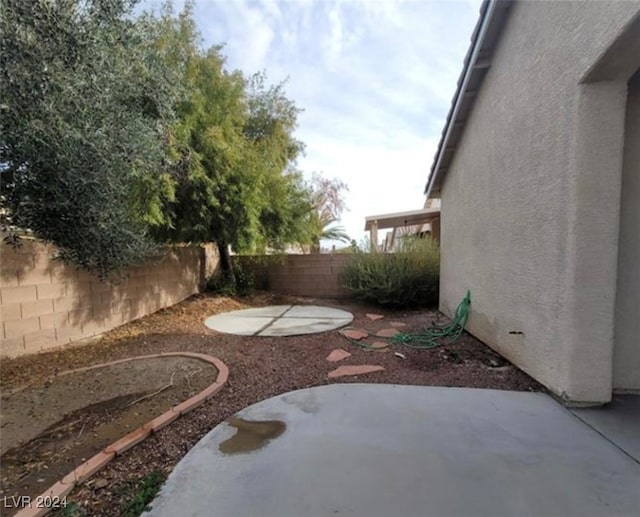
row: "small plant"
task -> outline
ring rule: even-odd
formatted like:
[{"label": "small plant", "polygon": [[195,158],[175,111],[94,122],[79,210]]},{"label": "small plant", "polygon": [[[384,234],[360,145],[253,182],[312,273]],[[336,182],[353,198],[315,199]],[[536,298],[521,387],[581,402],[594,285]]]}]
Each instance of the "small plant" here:
[{"label": "small plant", "polygon": [[140,481],[132,495],[126,498],[121,505],[120,515],[127,517],[136,517],[144,512],[160,490],[162,483],[166,480],[166,476],[162,471],[154,470]]},{"label": "small plant", "polygon": [[410,307],[436,305],[438,300],[439,280],[439,247],[431,238],[411,238],[404,241],[398,251],[392,254],[379,252],[363,253],[354,253],[342,272],[342,283],[356,298],[390,307]]},{"label": "small plant", "polygon": [[57,513],[58,517],[83,517],[87,515],[87,512],[75,502],[70,502]]},{"label": "small plant", "polygon": [[246,268],[238,261],[234,261],[232,266],[233,268],[233,279],[221,272],[214,275],[207,283],[207,290],[217,293],[224,296],[235,296],[233,295],[245,296],[252,293],[255,289],[255,281],[254,276],[251,271]]}]

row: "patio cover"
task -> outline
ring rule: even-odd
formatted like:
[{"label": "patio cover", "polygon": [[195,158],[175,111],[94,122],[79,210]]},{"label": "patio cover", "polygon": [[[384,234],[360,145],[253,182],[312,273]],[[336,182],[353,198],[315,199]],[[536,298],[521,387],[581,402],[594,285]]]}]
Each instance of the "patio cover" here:
[{"label": "patio cover", "polygon": [[439,220],[440,216],[440,208],[424,208],[421,209],[403,212],[390,213],[370,216],[365,217],[365,231],[370,231],[370,238],[372,245],[377,246],[377,233],[378,229],[390,228],[394,229],[408,226],[421,225]]}]

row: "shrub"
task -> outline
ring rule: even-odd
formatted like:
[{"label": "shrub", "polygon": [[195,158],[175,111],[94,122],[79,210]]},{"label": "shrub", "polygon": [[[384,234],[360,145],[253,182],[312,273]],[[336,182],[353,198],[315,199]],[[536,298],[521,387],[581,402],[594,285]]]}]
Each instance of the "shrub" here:
[{"label": "shrub", "polygon": [[221,271],[210,278],[207,284],[207,290],[215,292],[222,295],[229,296],[237,295],[244,296],[252,293],[255,289],[255,281],[254,276],[251,271],[246,268],[238,261],[233,261],[232,265],[233,271],[233,278]]},{"label": "shrub", "polygon": [[438,300],[439,268],[439,247],[431,238],[413,238],[405,240],[399,250],[393,254],[379,252],[363,253],[355,253],[343,270],[341,280],[344,287],[353,293],[355,298],[390,307],[409,307],[435,305]]},{"label": "shrub", "polygon": [[135,517],[140,515],[146,510],[148,510],[148,506],[159,492],[162,485],[167,476],[161,471],[155,470],[142,479],[135,488],[135,492],[129,494],[121,505],[120,511],[120,515],[127,517]]}]

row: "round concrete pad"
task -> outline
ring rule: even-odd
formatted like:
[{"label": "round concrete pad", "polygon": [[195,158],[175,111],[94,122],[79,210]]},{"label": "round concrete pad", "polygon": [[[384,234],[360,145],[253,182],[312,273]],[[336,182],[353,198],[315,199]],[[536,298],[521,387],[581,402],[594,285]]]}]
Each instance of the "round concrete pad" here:
[{"label": "round concrete pad", "polygon": [[214,330],[229,334],[255,336],[290,336],[322,332],[342,327],[351,323],[354,317],[351,313],[338,309],[328,307],[307,305],[281,305],[240,310],[211,316],[205,320],[205,325]]},{"label": "round concrete pad", "polygon": [[392,385],[336,384],[279,395],[244,409],[236,417],[214,428],[177,464],[147,514],[159,517],[213,515],[229,517],[363,516],[374,517],[431,515],[436,516],[588,516],[637,515],[639,496],[640,465],[543,393]]}]

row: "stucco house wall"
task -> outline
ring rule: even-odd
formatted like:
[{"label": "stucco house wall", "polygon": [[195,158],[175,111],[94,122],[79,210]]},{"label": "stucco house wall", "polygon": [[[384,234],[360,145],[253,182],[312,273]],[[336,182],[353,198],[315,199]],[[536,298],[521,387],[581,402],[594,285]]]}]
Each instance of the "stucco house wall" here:
[{"label": "stucco house wall", "polygon": [[467,290],[471,289],[472,309],[467,329],[570,403],[585,404],[606,402],[611,398],[614,314],[624,119],[626,104],[626,81],[583,82],[585,77],[640,10],[639,2],[520,2],[514,3],[452,161],[441,189],[441,311],[451,315]]},{"label": "stucco house wall", "polygon": [[620,218],[620,224],[614,341],[613,386],[620,390],[640,390],[640,69],[629,83],[625,121],[626,126],[625,133],[624,156]]}]

